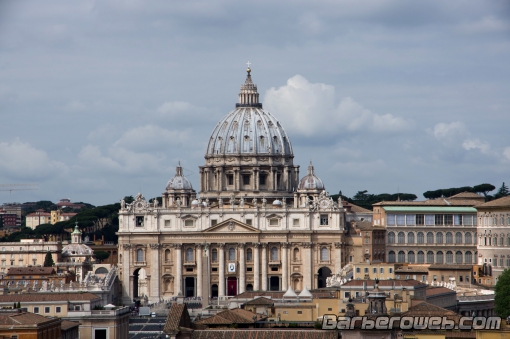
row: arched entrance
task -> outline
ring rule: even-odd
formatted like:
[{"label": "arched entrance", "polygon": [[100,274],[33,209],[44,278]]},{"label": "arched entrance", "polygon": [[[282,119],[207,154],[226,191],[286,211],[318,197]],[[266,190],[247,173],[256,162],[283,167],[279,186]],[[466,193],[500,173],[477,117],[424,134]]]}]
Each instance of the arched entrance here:
[{"label": "arched entrance", "polygon": [[139,279],[139,275],[140,267],[133,272],[133,289],[132,293],[133,299],[137,299],[139,298],[138,289]]},{"label": "arched entrance", "polygon": [[194,297],[195,295],[195,278],[193,277],[187,277],[184,279],[185,287],[185,297]]},{"label": "arched entrance", "polygon": [[211,294],[212,298],[217,298],[218,296],[218,286],[217,284],[213,284],[211,287]]},{"label": "arched entrance", "polygon": [[246,287],[246,291],[253,291],[253,285],[251,284],[247,284]]},{"label": "arched entrance", "polygon": [[318,270],[318,277],[317,286],[318,288],[322,288],[326,287],[326,278],[330,277],[331,275],[331,270],[327,267],[323,267]]}]

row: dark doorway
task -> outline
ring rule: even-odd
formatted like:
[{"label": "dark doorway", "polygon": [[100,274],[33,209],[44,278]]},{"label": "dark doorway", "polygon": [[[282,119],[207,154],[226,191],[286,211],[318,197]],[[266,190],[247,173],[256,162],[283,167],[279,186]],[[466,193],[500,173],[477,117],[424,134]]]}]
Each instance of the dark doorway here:
[{"label": "dark doorway", "polygon": [[211,295],[213,298],[218,297],[218,286],[217,284],[213,284],[211,287]]},{"label": "dark doorway", "polygon": [[139,273],[140,267],[133,272],[133,291],[132,296],[133,294],[133,299],[138,299],[139,297],[138,291],[139,277]]},{"label": "dark doorway", "polygon": [[237,278],[235,277],[228,277],[227,280],[227,295],[229,296],[233,296],[237,295]]},{"label": "dark doorway", "polygon": [[277,276],[273,276],[269,278],[269,290],[272,291],[279,291],[280,289],[280,278]]},{"label": "dark doorway", "polygon": [[317,286],[318,288],[322,288],[326,287],[326,279],[331,276],[331,270],[327,267],[323,267],[318,270],[318,281]]},{"label": "dark doorway", "polygon": [[247,284],[246,289],[246,291],[253,291],[253,285],[251,284]]},{"label": "dark doorway", "polygon": [[194,297],[195,295],[195,278],[193,277],[186,277],[185,280],[185,297]]}]

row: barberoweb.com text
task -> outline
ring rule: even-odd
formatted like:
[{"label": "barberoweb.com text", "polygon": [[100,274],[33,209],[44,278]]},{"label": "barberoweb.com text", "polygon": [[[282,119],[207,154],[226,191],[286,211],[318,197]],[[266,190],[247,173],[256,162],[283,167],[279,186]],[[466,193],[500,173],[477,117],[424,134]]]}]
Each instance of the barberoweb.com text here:
[{"label": "barberoweb.com text", "polygon": [[395,329],[408,330],[452,330],[456,329],[463,330],[500,329],[501,317],[460,317],[458,322],[446,317],[433,316],[429,317],[415,317],[403,316],[405,317],[396,316],[392,317],[388,316],[382,316],[375,318],[365,316],[347,317],[332,315],[323,315],[322,329],[337,329],[341,330],[358,329],[368,330],[372,329],[383,330]]}]

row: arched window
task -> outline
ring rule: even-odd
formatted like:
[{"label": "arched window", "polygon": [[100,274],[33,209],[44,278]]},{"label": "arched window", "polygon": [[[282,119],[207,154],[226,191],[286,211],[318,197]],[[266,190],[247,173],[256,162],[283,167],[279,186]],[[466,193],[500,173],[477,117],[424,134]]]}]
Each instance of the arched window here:
[{"label": "arched window", "polygon": [[443,236],[442,232],[438,232],[436,235],[436,244],[443,244]]},{"label": "arched window", "polygon": [[503,246],[503,236],[500,237],[499,245],[502,246]]},{"label": "arched window", "polygon": [[434,253],[432,251],[428,251],[427,254],[427,263],[433,264],[434,262]]},{"label": "arched window", "polygon": [[455,237],[455,243],[458,244],[462,244],[462,233],[460,232],[456,232]]},{"label": "arched window", "polygon": [[271,248],[270,259],[273,261],[277,261],[278,259],[278,251],[277,247],[273,247]]},{"label": "arched window", "polygon": [[408,260],[407,262],[412,264],[413,263],[415,262],[415,255],[414,251],[409,251],[408,254]]},{"label": "arched window", "polygon": [[170,262],[170,249],[166,249],[165,252],[165,262]]},{"label": "arched window", "polygon": [[398,243],[403,244],[405,243],[405,236],[404,232],[399,232],[398,235]]},{"label": "arched window", "polygon": [[443,264],[443,253],[442,251],[438,251],[436,255],[436,263],[439,264]]},{"label": "arched window", "polygon": [[136,261],[139,262],[143,262],[144,260],[144,253],[143,249],[138,249],[136,253]]},{"label": "arched window", "polygon": [[251,248],[248,248],[246,252],[246,257],[247,261],[253,261],[253,252]]},{"label": "arched window", "polygon": [[398,262],[401,263],[405,262],[405,252],[403,251],[399,251],[398,256]]},{"label": "arched window", "polygon": [[446,254],[446,264],[450,264],[453,263],[453,252],[451,251],[447,251]]},{"label": "arched window", "polygon": [[447,232],[446,235],[446,244],[453,244],[453,236],[451,232]]},{"label": "arched window", "polygon": [[470,232],[467,232],[465,235],[465,243],[467,244],[471,244],[472,242],[472,236]]},{"label": "arched window", "polygon": [[212,262],[217,262],[218,260],[218,253],[217,249],[213,249],[212,252]]},{"label": "arched window", "polygon": [[432,232],[428,232],[427,235],[427,244],[433,244],[434,242],[434,236]]},{"label": "arched window", "polygon": [[425,258],[424,258],[425,256],[423,251],[419,251],[417,255],[417,263],[422,264],[424,263]]},{"label": "arched window", "polygon": [[230,261],[234,261],[235,259],[235,250],[232,246],[230,249],[229,247],[228,256],[228,260]]},{"label": "arched window", "polygon": [[192,248],[187,248],[186,251],[186,262],[193,262],[194,258],[194,253],[192,252],[194,252]]},{"label": "arched window", "polygon": [[322,261],[327,261],[329,260],[328,249],[326,247],[322,247],[320,253],[321,262]]},{"label": "arched window", "polygon": [[463,262],[463,255],[461,251],[457,251],[455,255],[455,262],[458,264],[462,264]]},{"label": "arched window", "polygon": [[414,242],[415,238],[414,240],[414,234],[413,232],[409,232],[408,235],[408,243],[410,244],[414,244],[415,240]]},{"label": "arched window", "polygon": [[395,242],[395,236],[394,232],[389,232],[388,235],[388,243],[390,244],[394,244]]},{"label": "arched window", "polygon": [[395,252],[393,251],[389,251],[388,256],[388,262],[393,263],[395,262]]},{"label": "arched window", "polygon": [[299,261],[300,259],[300,252],[298,248],[294,248],[293,253],[293,260],[295,261]]},{"label": "arched window", "polygon": [[507,235],[506,241],[506,245],[509,246],[510,246],[510,236]]},{"label": "arched window", "polygon": [[467,251],[465,254],[465,263],[470,264],[471,264],[473,259],[472,260],[472,255],[471,251]]},{"label": "arched window", "polygon": [[424,242],[424,233],[422,232],[418,232],[417,237],[417,243],[419,244],[423,244]]}]

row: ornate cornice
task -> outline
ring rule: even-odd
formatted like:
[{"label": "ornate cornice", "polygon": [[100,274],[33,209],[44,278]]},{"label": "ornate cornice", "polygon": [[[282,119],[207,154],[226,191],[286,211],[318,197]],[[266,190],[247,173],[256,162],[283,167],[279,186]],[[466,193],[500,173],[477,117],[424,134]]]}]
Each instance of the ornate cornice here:
[{"label": "ornate cornice", "polygon": [[132,244],[123,244],[122,246],[124,250],[129,250],[132,246]]},{"label": "ornate cornice", "polygon": [[162,245],[158,243],[153,243],[155,244],[151,244],[149,245],[152,250],[159,250],[162,246]]}]

